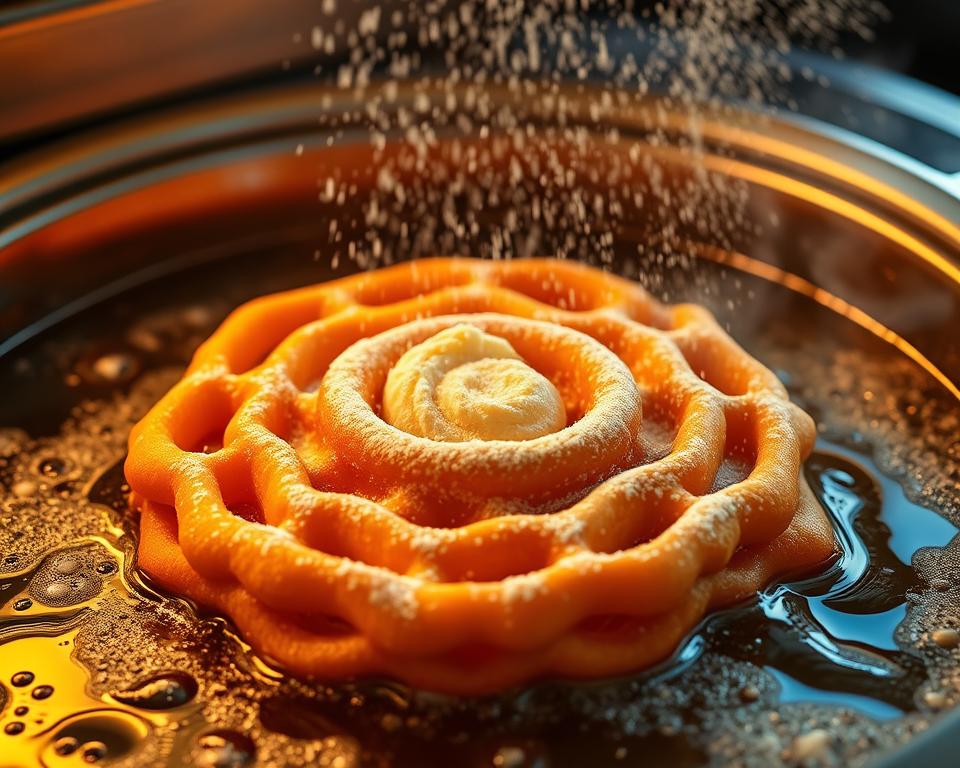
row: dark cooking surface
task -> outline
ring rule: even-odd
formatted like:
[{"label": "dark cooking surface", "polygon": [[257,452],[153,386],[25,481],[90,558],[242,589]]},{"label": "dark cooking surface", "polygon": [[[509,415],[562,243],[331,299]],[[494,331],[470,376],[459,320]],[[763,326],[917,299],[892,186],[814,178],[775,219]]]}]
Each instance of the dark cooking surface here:
[{"label": "dark cooking surface", "polygon": [[702,299],[730,323],[732,334],[775,369],[822,426],[820,443],[806,470],[814,490],[835,519],[844,554],[825,573],[768,587],[758,601],[715,614],[658,670],[624,680],[586,684],[546,683],[485,701],[451,700],[372,682],[330,688],[287,678],[251,654],[218,620],[156,593],[136,573],[132,550],[137,525],[126,508],[120,467],[126,430],[173,380],[195,346],[231,307],[252,295],[326,278],[328,271],[295,246],[243,255],[148,283],[47,332],[5,358],[0,366],[0,425],[0,477],[4,498],[0,516],[0,762],[40,752],[48,766],[115,757],[121,764],[150,765],[169,753],[201,765],[296,764],[325,759],[330,765],[497,766],[637,765],[661,762],[684,766],[737,758],[759,766],[776,759],[797,762],[831,752],[858,759],[902,743],[955,700],[956,656],[950,635],[931,633],[949,626],[960,598],[957,546],[949,547],[958,518],[956,434],[960,410],[942,389],[897,352],[842,318],[780,287],[714,266],[644,276],[672,297]]}]

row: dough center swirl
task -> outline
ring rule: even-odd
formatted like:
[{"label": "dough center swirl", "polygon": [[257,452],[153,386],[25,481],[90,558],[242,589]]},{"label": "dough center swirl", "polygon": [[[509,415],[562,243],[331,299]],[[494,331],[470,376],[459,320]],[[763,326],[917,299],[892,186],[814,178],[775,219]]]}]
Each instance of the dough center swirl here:
[{"label": "dough center swirl", "polygon": [[383,413],[388,423],[411,434],[443,442],[490,440],[523,441],[551,434],[566,426],[566,411],[560,393],[551,381],[524,361],[507,340],[465,323],[446,329],[409,349],[390,371],[384,388]]}]

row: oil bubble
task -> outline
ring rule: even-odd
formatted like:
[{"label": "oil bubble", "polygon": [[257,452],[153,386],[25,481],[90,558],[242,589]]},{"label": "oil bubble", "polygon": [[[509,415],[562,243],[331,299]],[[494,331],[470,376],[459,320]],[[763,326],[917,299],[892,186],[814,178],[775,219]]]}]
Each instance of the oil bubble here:
[{"label": "oil bubble", "polygon": [[67,466],[66,462],[58,457],[48,457],[41,460],[37,466],[37,472],[44,477],[49,478],[55,478],[61,475],[67,470]]},{"label": "oil bubble", "polygon": [[97,763],[101,761],[113,761],[132,754],[149,734],[149,727],[137,717],[120,711],[101,711],[78,715],[66,721],[53,733],[41,756],[42,765],[51,766],[62,765],[61,757],[75,755],[86,763]]},{"label": "oil bubble", "polygon": [[14,484],[11,489],[14,495],[19,498],[28,498],[34,496],[38,490],[37,484],[31,481],[23,480]]},{"label": "oil bubble", "polygon": [[74,573],[79,570],[82,564],[80,560],[76,557],[71,555],[67,555],[58,559],[54,564],[53,567],[58,573],[65,575],[69,575]]},{"label": "oil bubble", "polygon": [[130,689],[113,693],[113,698],[124,704],[146,710],[164,710],[182,706],[194,698],[198,690],[198,685],[195,679],[186,673],[170,672],[155,676],[138,684]]},{"label": "oil bubble", "polygon": [[546,768],[548,764],[546,751],[542,744],[534,742],[520,744],[509,744],[500,746],[493,755],[490,764],[495,768]]},{"label": "oil bubble", "polygon": [[27,671],[22,671],[14,674],[11,678],[12,685],[16,687],[24,687],[31,684],[34,680],[34,673]]},{"label": "oil bubble", "polygon": [[242,768],[253,763],[256,756],[256,750],[254,742],[247,736],[235,731],[224,729],[220,729],[203,733],[198,740],[199,752],[195,763],[203,768]]},{"label": "oil bubble", "polygon": [[109,754],[106,745],[100,742],[92,742],[85,747],[82,754],[84,761],[90,763],[98,762]]},{"label": "oil bubble", "polygon": [[106,558],[102,546],[69,549],[45,558],[30,582],[30,595],[38,602],[46,606],[61,608],[80,604],[93,598],[100,594],[104,586],[103,581],[94,564]]},{"label": "oil bubble", "polygon": [[76,738],[69,736],[55,740],[53,747],[54,751],[57,755],[64,756],[72,754],[76,751],[80,744]]},{"label": "oil bubble", "polygon": [[135,376],[139,369],[139,365],[136,359],[130,355],[121,353],[104,354],[91,364],[92,373],[101,381],[115,383],[129,380]]},{"label": "oil bubble", "polygon": [[44,591],[46,597],[51,601],[57,601],[61,600],[70,594],[71,590],[69,585],[63,582],[54,582],[46,587]]}]

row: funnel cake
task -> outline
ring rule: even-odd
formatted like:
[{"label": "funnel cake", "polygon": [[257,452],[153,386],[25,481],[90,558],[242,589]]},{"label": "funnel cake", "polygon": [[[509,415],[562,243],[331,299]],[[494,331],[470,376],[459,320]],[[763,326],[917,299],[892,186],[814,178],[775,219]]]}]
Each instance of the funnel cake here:
[{"label": "funnel cake", "polygon": [[639,670],[668,656],[707,610],[748,597],[778,574],[811,566],[831,556],[835,538],[800,469],[814,442],[814,423],[788,397],[776,377],[728,338],[705,308],[660,304],[634,283],[573,262],[437,259],[417,261],[256,300],[236,310],[198,351],[184,377],[131,432],[126,472],[141,517],[140,564],[159,584],[227,613],[255,648],[294,672],[334,679],[380,674],[431,690],[465,694],[485,693],[547,675],[588,678]]}]

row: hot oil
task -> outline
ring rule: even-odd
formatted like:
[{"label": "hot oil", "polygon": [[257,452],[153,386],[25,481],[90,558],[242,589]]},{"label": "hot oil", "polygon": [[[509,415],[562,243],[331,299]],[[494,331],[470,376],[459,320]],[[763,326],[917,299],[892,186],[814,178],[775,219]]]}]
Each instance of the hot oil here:
[{"label": "hot oil", "polygon": [[823,573],[795,575],[767,588],[755,600],[712,615],[658,668],[630,678],[581,684],[546,682],[490,699],[463,700],[418,693],[385,681],[332,686],[291,679],[252,652],[224,621],[154,589],[134,564],[136,522],[127,508],[121,465],[127,430],[179,375],[191,351],[231,307],[253,294],[328,277],[298,257],[266,259],[260,254],[224,269],[216,264],[133,290],[41,336],[3,362],[0,475],[4,487],[0,541],[0,766],[134,765],[191,764],[206,766],[289,765],[537,766],[741,763],[859,758],[904,743],[957,697],[955,617],[960,598],[955,537],[958,518],[956,432],[960,409],[930,376],[852,323],[782,288],[714,267],[698,288],[657,283],[672,296],[709,303],[743,344],[774,368],[820,425],[820,440],[804,471],[835,524],[841,552]]}]

